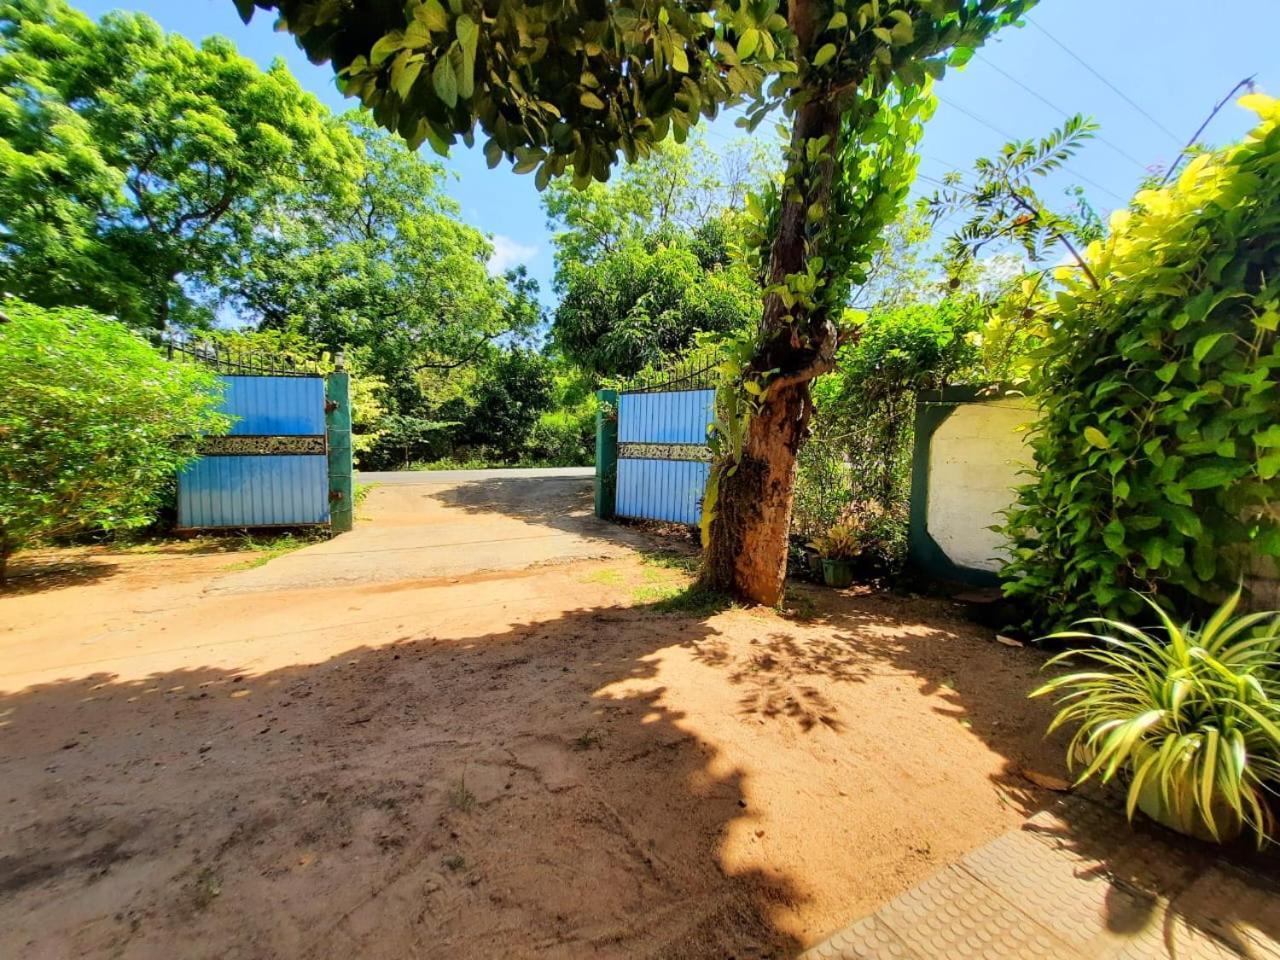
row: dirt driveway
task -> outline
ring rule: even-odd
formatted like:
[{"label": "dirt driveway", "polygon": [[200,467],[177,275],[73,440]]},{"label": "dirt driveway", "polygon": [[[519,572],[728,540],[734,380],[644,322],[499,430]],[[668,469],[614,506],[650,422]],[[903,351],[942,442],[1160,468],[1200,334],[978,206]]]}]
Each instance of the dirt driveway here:
[{"label": "dirt driveway", "polygon": [[504,477],[377,486],[356,533],[244,570],[246,557],[181,548],[144,554],[68,553],[79,574],[0,596],[0,957],[354,957],[787,957],[1016,823],[1047,799],[1015,773],[1019,763],[1058,773],[1059,744],[1041,741],[1047,708],[1024,700],[1040,663],[1035,653],[1003,647],[939,602],[865,593],[798,590],[791,614],[722,608],[689,591],[688,563],[637,533],[591,520],[589,480]]}]

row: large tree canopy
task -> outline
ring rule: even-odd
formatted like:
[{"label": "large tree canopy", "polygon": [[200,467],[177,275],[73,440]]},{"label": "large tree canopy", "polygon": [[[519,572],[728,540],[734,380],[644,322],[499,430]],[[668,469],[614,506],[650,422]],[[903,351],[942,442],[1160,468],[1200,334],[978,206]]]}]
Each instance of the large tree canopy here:
[{"label": "large tree canopy", "polygon": [[910,155],[931,108],[923,88],[951,62],[963,62],[994,31],[1033,5],[1034,0],[794,0],[784,7],[777,2],[570,0],[535,5],[514,1],[369,0],[341,4],[326,0],[235,0],[246,18],[257,7],[275,9],[315,61],[333,61],[345,91],[360,98],[382,125],[443,151],[457,139],[473,143],[478,127],[488,137],[484,150],[494,166],[507,156],[518,173],[536,171],[539,186],[571,169],[577,185],[607,179],[618,158],[642,158],[670,133],[681,141],[698,118],[747,99],[749,126],[780,104],[790,119],[783,183],[758,206],[757,246],[764,298],[760,328],[748,344],[718,463],[704,501],[707,583],[771,604],[781,597],[797,453],[812,409],[808,383],[834,365],[843,308],[908,190],[916,166]]},{"label": "large tree canopy", "polygon": [[242,272],[258,247],[257,236],[270,206],[307,184],[311,190],[340,191],[340,173],[358,157],[349,136],[328,122],[328,110],[299,87],[281,61],[265,72],[239,54],[228,40],[212,39],[197,47],[139,15],[110,14],[97,23],[58,0],[12,0],[0,4],[0,284],[41,304],[82,304],[140,326],[211,318],[215,287]]}]

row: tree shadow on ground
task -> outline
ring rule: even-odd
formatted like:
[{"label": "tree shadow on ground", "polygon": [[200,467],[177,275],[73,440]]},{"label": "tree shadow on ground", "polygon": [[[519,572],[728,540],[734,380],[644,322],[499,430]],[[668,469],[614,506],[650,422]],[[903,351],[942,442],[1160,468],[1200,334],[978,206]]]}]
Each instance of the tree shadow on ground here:
[{"label": "tree shadow on ground", "polygon": [[5,583],[0,586],[0,597],[30,594],[86,584],[110,578],[119,572],[119,565],[101,557],[75,556],[64,559],[52,556],[46,551],[39,554],[21,554],[10,560]]},{"label": "tree shadow on ground", "polygon": [[1125,820],[1121,790],[1110,790],[1067,798],[1024,826],[1023,830],[1060,853],[1059,869],[1092,882],[1093,890],[1102,890],[1100,917],[1082,917],[1081,930],[1094,921],[1109,934],[1133,938],[1146,946],[1138,955],[1156,957],[1235,955],[1248,958],[1274,955],[1280,947],[1280,866],[1274,852],[1260,851],[1249,839],[1218,846],[1179,835],[1137,814],[1131,824]]},{"label": "tree shadow on ground", "polygon": [[183,956],[398,957],[439,954],[660,957],[784,956],[798,947],[771,919],[774,908],[799,898],[784,869],[734,869],[720,860],[724,837],[751,821],[742,769],[736,768],[665,702],[654,655],[660,648],[698,644],[715,633],[705,622],[605,607],[462,639],[441,640],[423,630],[381,647],[356,647],[322,663],[264,672],[209,668],[171,671],[128,682],[103,674],[42,684],[0,697],[0,732],[7,746],[0,764],[0,892],[0,955],[152,956],[181,941]]},{"label": "tree shadow on ground", "polygon": [[486,478],[460,482],[431,492],[431,497],[452,508],[476,515],[499,514],[528,523],[575,534],[588,539],[637,547],[651,546],[661,541],[643,529],[597,518],[594,514],[594,494],[591,478]]},{"label": "tree shadow on ground", "polygon": [[[1026,702],[1026,694],[1043,680],[1040,672],[1049,655],[1031,647],[1012,648],[996,643],[993,636],[961,619],[953,604],[942,599],[911,602],[885,594],[833,594],[819,600],[809,622],[823,625],[826,632],[816,640],[800,642],[791,633],[777,632],[762,638],[751,670],[730,672],[729,680],[749,691],[742,699],[743,711],[775,712],[779,691],[800,676],[822,675],[843,683],[866,683],[874,675],[898,671],[915,679],[920,693],[934,699],[934,711],[955,718],[1008,760],[992,781],[1029,818],[1049,804],[1049,811],[1031,819],[1022,829],[1046,842],[1070,850],[1078,875],[1107,881],[1098,923],[1111,935],[1130,936],[1157,930],[1143,941],[1153,957],[1189,955],[1188,932],[1222,945],[1244,957],[1271,955],[1280,945],[1280,857],[1273,848],[1260,853],[1248,838],[1222,848],[1175,834],[1137,815],[1132,824],[1125,821],[1122,790],[1087,784],[1074,796],[1059,800],[1026,780],[1028,770],[1069,779],[1062,756],[1068,731],[1030,743],[1026,723],[1033,723],[1032,734],[1044,729],[1054,709],[1047,701]],[[786,701],[792,714],[821,717],[822,705],[801,686]],[[1065,895],[1080,894],[1079,916],[1069,921],[1085,931],[1095,920],[1086,894],[1062,888]]]}]

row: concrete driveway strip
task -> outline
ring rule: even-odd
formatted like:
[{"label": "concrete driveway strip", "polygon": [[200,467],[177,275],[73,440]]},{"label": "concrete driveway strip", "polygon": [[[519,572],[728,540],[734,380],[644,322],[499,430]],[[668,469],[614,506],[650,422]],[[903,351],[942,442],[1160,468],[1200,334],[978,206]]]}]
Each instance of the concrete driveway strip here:
[{"label": "concrete driveway strip", "polygon": [[209,593],[301,589],[336,585],[458,578],[548,564],[619,556],[646,542],[627,529],[594,518],[591,468],[571,469],[369,473],[358,475],[358,483],[374,483],[354,531],[274,559],[262,567],[224,575],[210,585]]}]

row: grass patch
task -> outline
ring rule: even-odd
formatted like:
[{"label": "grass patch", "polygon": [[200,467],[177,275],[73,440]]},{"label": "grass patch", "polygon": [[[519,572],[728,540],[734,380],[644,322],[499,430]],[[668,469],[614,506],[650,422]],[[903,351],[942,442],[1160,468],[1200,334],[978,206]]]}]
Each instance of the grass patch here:
[{"label": "grass patch", "polygon": [[632,589],[632,601],[660,613],[680,613],[697,616],[708,616],[731,607],[735,604],[727,595],[701,586],[696,579],[701,563],[700,555],[666,550],[645,550],[640,553],[643,582]]},{"label": "grass patch", "polygon": [[709,616],[737,606],[736,602],[727,594],[693,583],[650,601],[651,609],[661,613],[680,613],[697,616]]},{"label": "grass patch", "polygon": [[228,539],[228,547],[233,550],[254,552],[255,556],[228,566],[226,570],[233,571],[248,570],[263,566],[275,558],[302,548],[326,538],[320,534],[302,534],[287,533],[276,536],[258,537],[248,534],[238,538]]},{"label": "grass patch", "polygon": [[572,741],[574,749],[581,751],[586,751],[593,748],[597,748],[602,747],[603,737],[597,730],[592,729],[586,731]]},{"label": "grass patch", "polygon": [[625,582],[625,578],[622,572],[615,568],[605,568],[589,572],[581,577],[581,581],[585,583],[594,583],[607,586],[622,586]]},{"label": "grass patch", "polygon": [[700,555],[664,550],[640,550],[641,562],[648,567],[669,570],[676,570],[691,575],[698,572],[701,561]]},{"label": "grass patch", "polygon": [[475,806],[477,799],[473,792],[466,785],[464,776],[451,785],[448,795],[448,803],[451,808],[465,813],[471,811]]}]

